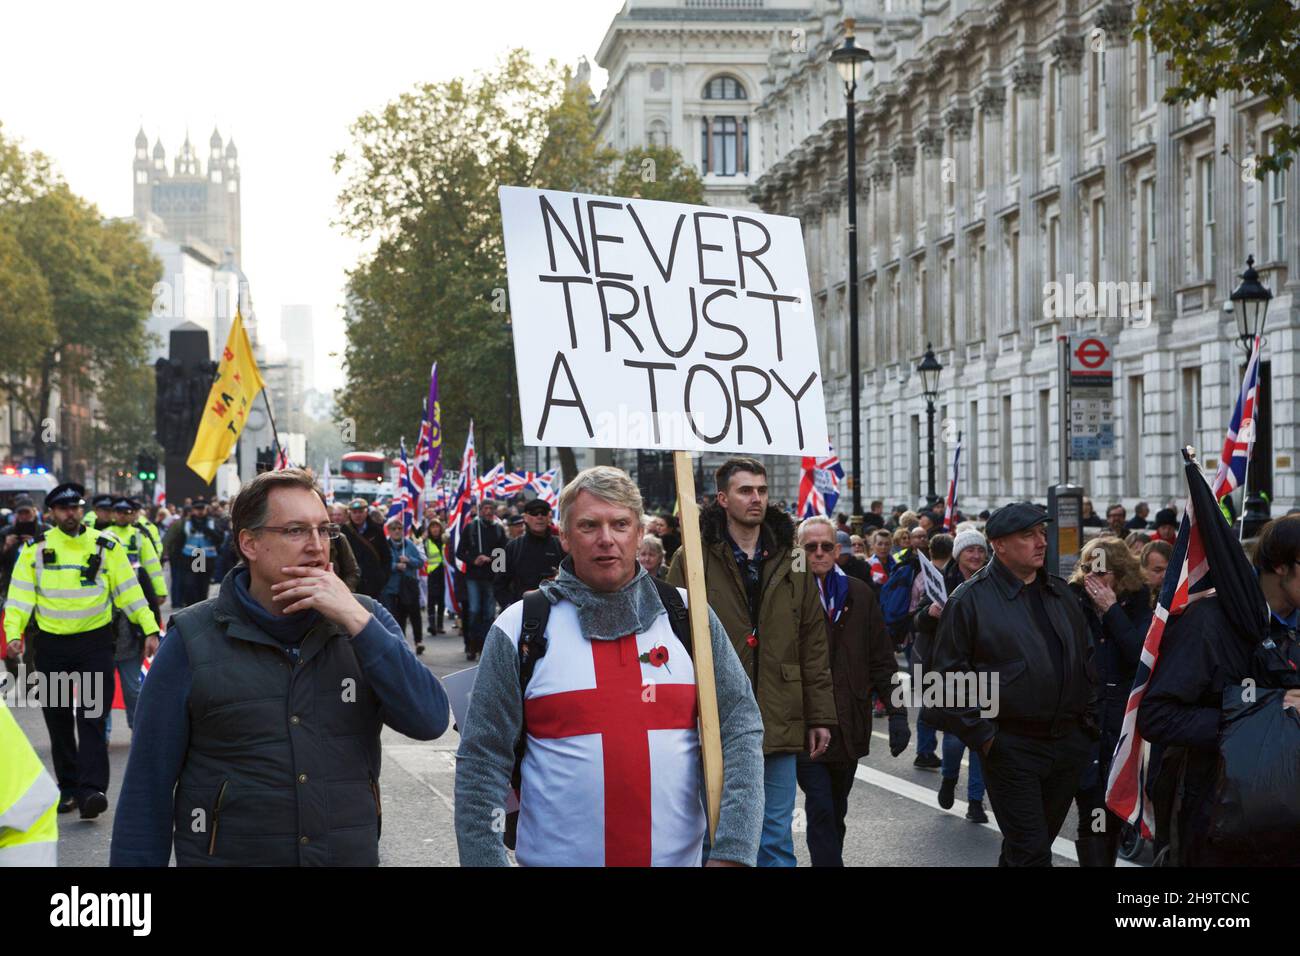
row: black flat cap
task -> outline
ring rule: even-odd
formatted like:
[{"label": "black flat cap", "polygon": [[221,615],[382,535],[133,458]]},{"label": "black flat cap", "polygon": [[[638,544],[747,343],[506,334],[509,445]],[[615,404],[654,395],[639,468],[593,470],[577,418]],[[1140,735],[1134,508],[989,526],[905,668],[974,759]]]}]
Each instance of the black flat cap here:
[{"label": "black flat cap", "polygon": [[1176,511],[1170,508],[1160,509],[1156,514],[1153,524],[1157,528],[1165,525],[1169,525],[1177,527],[1179,523]]},{"label": "black flat cap", "polygon": [[45,507],[52,507],[57,505],[70,506],[84,506],[85,487],[72,481],[57,486],[48,493],[45,499]]},{"label": "black flat cap", "polygon": [[523,507],[523,513],[533,515],[550,515],[552,510],[548,502],[540,498],[529,500]]},{"label": "black flat cap", "polygon": [[989,540],[1025,530],[1039,524],[1050,523],[1046,510],[1027,501],[1018,501],[1006,505],[993,512],[986,523],[985,534]]}]

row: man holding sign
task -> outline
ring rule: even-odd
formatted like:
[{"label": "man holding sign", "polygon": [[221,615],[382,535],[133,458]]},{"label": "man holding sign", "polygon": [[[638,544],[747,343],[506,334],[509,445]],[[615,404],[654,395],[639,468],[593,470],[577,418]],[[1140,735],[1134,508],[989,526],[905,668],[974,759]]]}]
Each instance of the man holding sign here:
[{"label": "man holding sign", "polygon": [[[699,866],[706,832],[691,633],[674,622],[672,611],[684,611],[685,593],[668,587],[668,599],[635,559],[641,542],[643,505],[639,489],[622,470],[599,465],[581,472],[560,495],[561,539],[567,553],[556,579],[540,584],[546,605],[531,611],[527,597],[501,613],[487,634],[457,757],[454,821],[462,866],[506,865],[504,817],[519,745],[524,755],[518,767],[519,814],[515,847],[517,862],[527,866]],[[762,722],[746,677],[718,618],[710,612],[708,636],[713,652],[725,772],[721,811],[708,865],[754,865],[762,815]]]}]

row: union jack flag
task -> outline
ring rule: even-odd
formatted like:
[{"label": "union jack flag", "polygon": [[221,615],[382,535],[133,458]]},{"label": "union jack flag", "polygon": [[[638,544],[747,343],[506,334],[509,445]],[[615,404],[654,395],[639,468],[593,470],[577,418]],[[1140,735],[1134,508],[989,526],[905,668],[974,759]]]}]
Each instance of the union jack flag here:
[{"label": "union jack flag", "polygon": [[944,520],[944,531],[951,533],[954,526],[957,497],[957,489],[959,474],[959,461],[961,450],[961,432],[958,432],[956,448],[954,454],[952,474],[946,498]]},{"label": "union jack flag", "polygon": [[802,474],[799,491],[798,513],[801,519],[817,515],[829,515],[833,510],[838,499],[838,486],[844,475],[843,468],[828,439],[828,457],[819,460],[813,457],[802,457]]},{"label": "union jack flag", "polygon": [[401,514],[405,531],[410,532],[415,521],[416,503],[416,494],[412,479],[403,438],[400,441],[400,463],[398,468],[397,489],[387,514],[387,519]]},{"label": "union jack flag", "polygon": [[516,471],[505,474],[498,484],[500,496],[510,498],[528,489],[532,489],[538,497],[545,501],[554,509],[558,504],[558,493],[554,486],[558,482],[559,468],[554,468],[541,473],[531,471]]},{"label": "union jack flag", "polygon": [[1252,453],[1255,434],[1255,419],[1258,388],[1260,337],[1256,336],[1234,411],[1227,430],[1217,471],[1211,486],[1215,500],[1221,500],[1245,482],[1248,463]]},{"label": "union jack flag", "polygon": [[[1144,838],[1151,838],[1155,828],[1153,808],[1145,798],[1145,768],[1143,758],[1143,739],[1137,730],[1137,715],[1157,663],[1166,626],[1170,618],[1180,615],[1192,602],[1215,593],[1201,527],[1205,522],[1224,521],[1221,515],[1208,499],[1198,504],[1197,497],[1204,498],[1208,488],[1196,462],[1183,452],[1188,459],[1186,469],[1189,491],[1183,517],[1155,611],[1145,639],[1131,692],[1126,705],[1120,737],[1109,771],[1106,801],[1112,811],[1131,825],[1140,825]],[[1200,495],[1195,485],[1200,482]]]},{"label": "union jack flag", "polygon": [[471,419],[462,461],[460,475],[450,505],[447,527],[448,543],[445,563],[445,602],[459,618],[461,611],[456,595],[456,577],[466,572],[465,563],[455,558],[461,534],[470,517],[471,507],[477,496],[476,469],[476,458],[474,444],[474,427]]},{"label": "union jack flag", "polygon": [[504,461],[500,461],[477,480],[477,497],[481,499],[495,499],[503,496],[502,486],[506,476],[504,468]]}]

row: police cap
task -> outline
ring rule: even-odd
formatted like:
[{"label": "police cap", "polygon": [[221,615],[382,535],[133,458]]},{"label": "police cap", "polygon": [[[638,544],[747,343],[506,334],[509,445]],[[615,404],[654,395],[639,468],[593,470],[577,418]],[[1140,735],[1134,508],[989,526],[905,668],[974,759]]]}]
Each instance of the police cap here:
[{"label": "police cap", "polygon": [[991,540],[1028,529],[1037,525],[1052,522],[1044,508],[1027,501],[1018,501],[1006,505],[993,512],[987,522],[985,530],[986,537]]},{"label": "police cap", "polygon": [[67,482],[56,486],[45,497],[45,507],[64,506],[76,507],[85,505],[85,489],[83,485],[73,482]]},{"label": "police cap", "polygon": [[138,506],[134,500],[129,497],[120,497],[114,500],[113,507],[113,511],[128,512],[138,510]]},{"label": "police cap", "polygon": [[105,493],[101,493],[94,496],[92,500],[92,506],[96,509],[111,509],[115,500],[113,495]]}]

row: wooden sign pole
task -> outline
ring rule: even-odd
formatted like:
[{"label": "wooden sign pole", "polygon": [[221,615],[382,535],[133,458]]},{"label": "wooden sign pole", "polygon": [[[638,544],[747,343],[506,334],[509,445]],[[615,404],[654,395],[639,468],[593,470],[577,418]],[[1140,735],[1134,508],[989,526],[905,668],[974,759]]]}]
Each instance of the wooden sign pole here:
[{"label": "wooden sign pole", "polygon": [[710,630],[698,506],[690,452],[676,450],[673,454],[678,501],[678,516],[685,559],[685,576],[693,649],[693,660],[697,689],[700,745],[706,789],[709,844],[714,843],[720,810],[723,781],[723,765],[719,716]]}]

